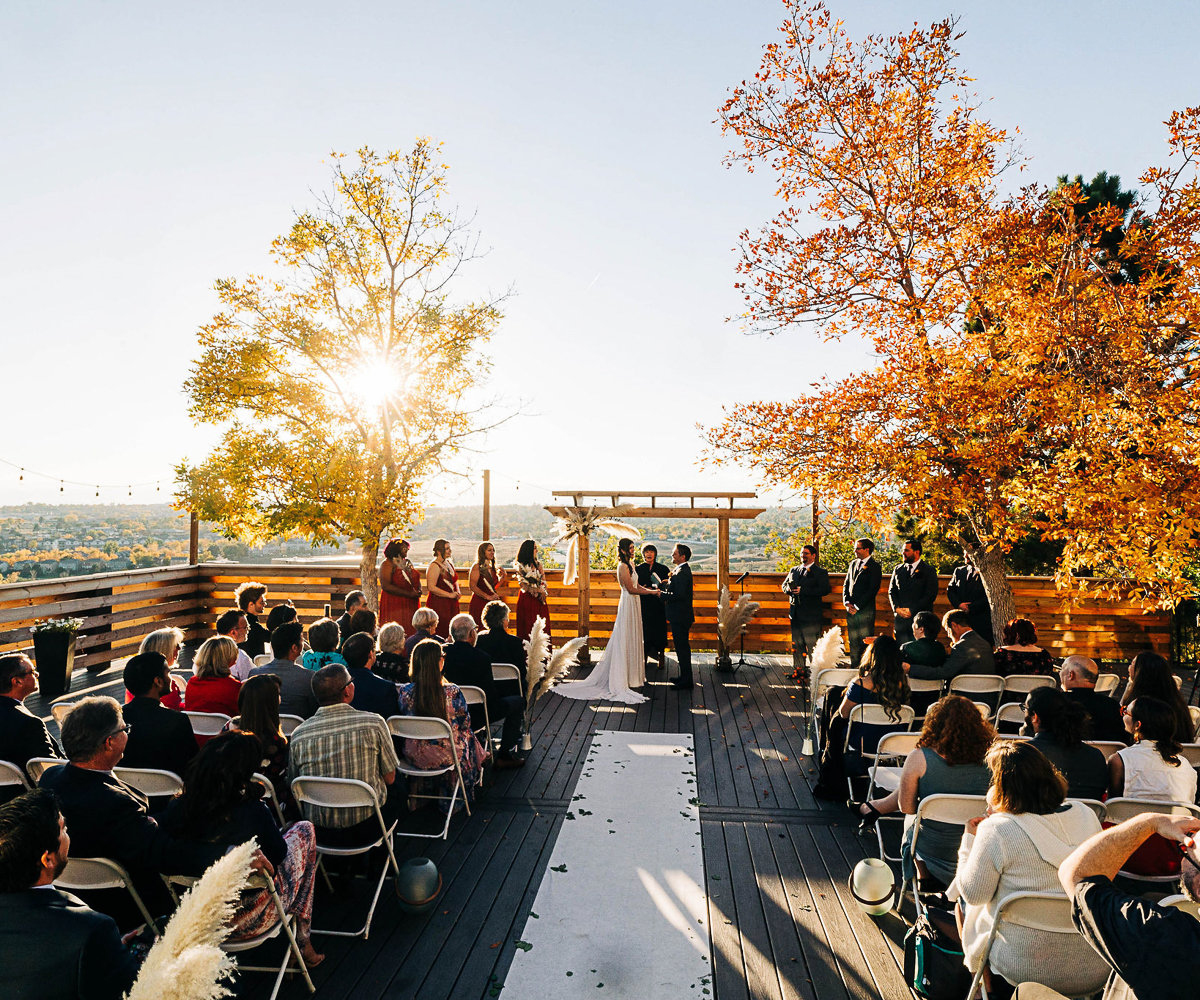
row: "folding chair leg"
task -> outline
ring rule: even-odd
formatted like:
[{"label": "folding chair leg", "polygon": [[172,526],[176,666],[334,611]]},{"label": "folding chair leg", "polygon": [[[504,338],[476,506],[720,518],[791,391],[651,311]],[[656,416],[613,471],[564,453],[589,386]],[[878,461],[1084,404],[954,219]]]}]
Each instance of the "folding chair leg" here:
[{"label": "folding chair leg", "polygon": [[315,986],[312,981],[305,961],[294,932],[291,919],[284,919],[283,928],[287,937],[289,949],[284,959],[280,974],[276,982],[275,991],[272,995],[272,1000],[278,991],[280,983],[290,964],[290,958],[294,955],[300,970],[303,975],[310,993],[315,993]]},{"label": "folding chair leg", "polygon": [[318,860],[317,864],[318,870],[322,876],[328,891],[331,893],[333,892],[333,887],[330,879],[321,857],[318,854]]},{"label": "folding chair leg", "polygon": [[389,861],[385,861],[364,923],[358,930],[352,932],[348,931],[312,928],[311,933],[343,937],[361,937],[367,940],[374,913],[376,909],[390,866],[398,876],[398,867],[391,849],[390,838],[386,838],[384,844],[388,853]]}]

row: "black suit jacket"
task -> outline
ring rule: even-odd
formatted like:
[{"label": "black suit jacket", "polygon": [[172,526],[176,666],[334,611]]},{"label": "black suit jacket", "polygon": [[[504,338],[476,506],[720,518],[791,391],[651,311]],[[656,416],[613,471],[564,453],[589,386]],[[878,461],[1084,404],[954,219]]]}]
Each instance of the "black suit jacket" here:
[{"label": "black suit jacket", "polygon": [[1117,700],[1092,688],[1074,688],[1066,692],[1068,697],[1084,708],[1091,720],[1090,739],[1101,741],[1113,741],[1129,744],[1131,738],[1124,726],[1119,704]]},{"label": "black suit jacket", "polygon": [[919,611],[931,611],[937,596],[939,587],[937,572],[928,562],[921,560],[917,565],[915,572],[910,572],[910,566],[902,562],[893,571],[889,587],[889,600],[893,611],[898,607],[910,608],[914,617]]},{"label": "black suit jacket", "polygon": [[983,631],[990,636],[991,628],[991,611],[982,579],[977,571],[972,572],[971,567],[963,566],[955,568],[947,585],[947,598],[953,609],[964,603],[970,603],[968,614],[973,628]]},{"label": "black suit jacket", "polygon": [[357,710],[376,713],[386,719],[393,715],[400,714],[397,688],[395,684],[383,678],[375,676],[372,671],[364,667],[348,668],[355,687],[351,706]]},{"label": "black suit jacket", "polygon": [[909,677],[917,679],[950,679],[964,673],[983,674],[995,674],[994,654],[990,643],[973,630],[966,633],[959,642],[953,644],[944,662],[939,666],[912,664],[909,671]]},{"label": "black suit jacket", "polygon": [[857,558],[851,563],[844,578],[843,591],[843,604],[852,605],[862,610],[875,611],[876,599],[882,583],[882,568],[872,555],[860,568]]},{"label": "black suit jacket", "polygon": [[693,580],[690,567],[686,562],[677,566],[662,589],[665,596],[665,608],[667,620],[673,628],[689,626],[694,623],[693,590]]},{"label": "black suit jacket", "polygon": [[197,751],[197,745],[190,721],[186,715],[163,707],[157,698],[136,697],[123,708],[124,721],[131,726],[121,765],[126,767],[167,769],[182,777]]},{"label": "black suit jacket", "polygon": [[507,663],[515,665],[520,671],[523,687],[526,681],[527,657],[524,643],[519,637],[504,630],[490,630],[478,634],[475,648],[485,653],[493,663]]},{"label": "black suit jacket", "polygon": [[42,776],[40,786],[56,792],[71,838],[71,853],[77,857],[106,857],[121,863],[140,885],[145,879],[157,884],[157,874],[199,875],[224,853],[223,848],[176,840],[166,835],[156,822],[147,815],[147,800],[142,794],[108,773],[68,765],[51,769]]},{"label": "black suit jacket", "polygon": [[297,715],[306,719],[311,718],[316,712],[318,704],[312,689],[312,681],[316,673],[290,661],[277,659],[251,670],[250,676],[272,673],[279,677],[281,682],[281,702],[279,711],[283,714]]},{"label": "black suit jacket", "polygon": [[492,673],[492,659],[483,650],[466,642],[456,641],[445,646],[445,659],[443,675],[446,680],[457,685],[466,685],[480,687],[487,696],[489,712],[492,712],[495,703],[494,684]]},{"label": "black suit jacket", "polygon": [[57,742],[50,735],[44,722],[30,711],[17,699],[0,695],[0,760],[10,761],[23,769],[31,757],[64,757],[63,753]]},{"label": "black suit jacket", "polygon": [[122,946],[116,923],[109,917],[90,909],[77,898],[51,886],[0,894],[0,951],[5,959],[0,964],[0,995],[7,1000],[120,1000],[133,984],[139,968],[131,953]]},{"label": "black suit jacket", "polygon": [[[792,568],[784,579],[782,589],[788,594],[790,619],[794,622],[824,622],[824,603],[823,598],[832,591],[828,573],[823,567],[815,563],[807,567],[800,565]],[[800,593],[794,594],[790,592],[794,589],[798,589]]]},{"label": "black suit jacket", "polygon": [[239,644],[239,648],[246,652],[252,658],[261,655],[269,649],[270,639],[270,633],[259,621],[257,616],[248,612],[244,612],[249,626],[246,640]]}]

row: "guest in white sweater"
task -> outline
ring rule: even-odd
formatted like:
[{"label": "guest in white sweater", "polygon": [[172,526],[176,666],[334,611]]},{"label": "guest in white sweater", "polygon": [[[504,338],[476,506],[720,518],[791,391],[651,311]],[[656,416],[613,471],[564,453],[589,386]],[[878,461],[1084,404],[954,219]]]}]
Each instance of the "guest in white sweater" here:
[{"label": "guest in white sweater", "polygon": [[[996,741],[984,758],[991,773],[988,816],[970,819],[960,845],[956,878],[948,895],[959,900],[956,914],[960,923],[965,962],[974,973],[981,967],[987,940],[995,924],[1000,901],[1013,892],[1028,891],[1062,894],[1057,869],[1078,844],[1102,829],[1093,811],[1082,803],[1065,803],[1067,781],[1042,753],[1026,741]],[[1055,933],[1013,923],[1005,919],[991,947],[988,997],[1009,997],[1012,983],[1037,982],[1072,997],[1098,992],[1108,976],[1108,967],[1077,933]]]}]

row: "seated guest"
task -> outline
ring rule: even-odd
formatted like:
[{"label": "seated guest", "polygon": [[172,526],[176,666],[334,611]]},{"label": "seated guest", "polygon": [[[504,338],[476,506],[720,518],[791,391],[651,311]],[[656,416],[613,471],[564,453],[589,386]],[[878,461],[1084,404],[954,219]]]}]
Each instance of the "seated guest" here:
[{"label": "seated guest", "polygon": [[437,612],[427,607],[419,607],[412,617],[413,633],[406,638],[404,646],[404,656],[411,660],[411,651],[422,640],[428,638],[441,639],[437,634],[439,620]]},{"label": "seated guest", "polygon": [[[398,762],[390,731],[386,722],[373,712],[360,712],[351,706],[355,685],[344,664],[331,664],[318,671],[313,679],[313,689],[320,706],[314,716],[296,728],[290,739],[288,773],[290,781],[300,776],[350,778],[366,782],[376,791],[386,823],[396,818],[401,810],[403,793],[389,795],[389,787],[393,785]],[[379,826],[373,809],[368,807],[334,810],[305,806],[305,815],[318,827],[318,840],[322,843],[352,845],[378,837]]]},{"label": "seated guest", "polygon": [[[907,677],[900,662],[898,645],[893,637],[881,634],[867,648],[858,667],[858,677],[848,685],[836,714],[832,720],[821,757],[820,779],[812,794],[820,798],[844,799],[846,790],[845,777],[864,774],[861,753],[874,753],[883,734],[907,726],[854,723],[846,740],[848,721],[855,707],[866,704],[883,706],[889,719],[898,724],[901,717],[900,708],[908,704],[910,695]],[[843,759],[844,747],[849,754]]]},{"label": "seated guest", "polygon": [[281,680],[277,674],[268,673],[250,677],[239,691],[238,717],[226,725],[227,730],[251,734],[258,738],[261,749],[260,773],[271,780],[278,801],[286,816],[294,818],[298,815],[287,778],[288,742],[280,723]]},{"label": "seated guest", "polygon": [[[239,610],[227,610],[219,616],[215,624],[215,630],[219,636],[226,636],[239,644],[246,641],[249,631],[247,616]],[[248,677],[254,665],[253,660],[239,645],[237,659],[231,670],[231,675],[240,682]]]},{"label": "seated guest", "polygon": [[1190,850],[1182,866],[1181,889],[1192,901],[1200,901],[1200,871],[1194,861],[1194,837],[1200,830],[1200,819],[1152,813],[1139,815],[1087,839],[1059,867],[1059,882],[1072,901],[1073,921],[1089,944],[1111,969],[1103,1000],[1194,997],[1200,977],[1200,923],[1191,913],[1159,905],[1117,889],[1112,882],[1120,870],[1127,868],[1129,858],[1153,835],[1173,842],[1177,854],[1182,849]]},{"label": "seated guest", "polygon": [[912,664],[908,675],[915,679],[931,679],[948,680],[964,673],[989,674],[994,672],[994,659],[991,644],[971,628],[968,612],[955,609],[943,615],[942,624],[953,641],[949,653],[942,665],[938,667]]},{"label": "seated guest", "polygon": [[310,649],[302,653],[301,666],[305,669],[314,673],[326,665],[339,664],[345,665],[345,661],[338,649],[340,642],[340,635],[337,622],[329,618],[322,618],[309,626],[308,635]]},{"label": "seated guest", "polygon": [[405,683],[409,680],[408,661],[403,651],[405,636],[404,628],[396,622],[389,622],[379,630],[378,641],[378,652],[373,670],[376,674],[396,684]]},{"label": "seated guest", "polygon": [[26,793],[0,808],[0,946],[5,960],[0,965],[0,995],[15,1000],[121,1000],[133,984],[139,967],[131,952],[123,946],[116,923],[110,917],[92,910],[76,897],[53,887],[53,882],[66,868],[71,841],[53,794],[41,789]]},{"label": "seated guest", "polygon": [[1102,741],[1129,743],[1129,739],[1118,702],[1112,697],[1096,691],[1095,687],[1099,674],[1098,668],[1094,661],[1082,655],[1073,655],[1065,658],[1059,670],[1061,687],[1071,701],[1081,706],[1091,719],[1091,739]]},{"label": "seated guest", "polygon": [[[179,628],[170,627],[156,630],[144,637],[139,646],[138,653],[152,652],[161,654],[166,658],[169,672],[175,670],[179,663],[179,658],[183,649],[184,633]],[[183,708],[183,687],[172,677],[170,691],[160,699],[162,705],[171,710],[178,711]],[[131,702],[133,695],[127,691],[126,702]]]},{"label": "seated guest", "polygon": [[0,760],[8,761],[23,769],[31,757],[63,757],[62,750],[50,734],[43,720],[24,707],[24,700],[37,690],[37,669],[29,658],[21,653],[0,656]]},{"label": "seated guest", "polygon": [[[991,773],[988,815],[969,819],[959,847],[956,876],[949,895],[959,897],[957,912],[966,966],[974,973],[981,967],[988,938],[997,920],[1000,901],[1013,892],[1058,892],[1058,869],[1078,843],[1100,831],[1100,824],[1093,810],[1081,803],[1066,803],[1066,780],[1031,742],[999,740],[990,749],[985,757]],[[1082,948],[1075,934],[1053,933],[1005,919],[990,949],[987,977],[987,997],[1011,997],[1013,986],[1031,980],[1071,996],[1089,995],[1101,987],[1107,976],[1107,967],[1099,955]]]},{"label": "seated guest", "polygon": [[347,594],[344,600],[344,612],[336,621],[339,632],[338,646],[351,634],[350,627],[354,614],[361,610],[367,609],[367,603],[365,593],[361,590],[354,590]]},{"label": "seated guest", "polygon": [[[450,723],[454,745],[452,749],[441,742],[404,740],[402,754],[417,767],[431,769],[446,766],[453,760],[452,753],[457,754],[467,802],[473,801],[475,790],[482,781],[482,770],[488,752],[481,746],[472,729],[473,724],[465,699],[457,685],[445,682],[442,672],[446,649],[438,639],[425,639],[414,648],[411,664],[412,682],[400,686],[399,691],[402,715],[439,718]],[[437,795],[444,797],[447,805],[457,778],[451,773],[438,779]]]},{"label": "seated guest", "polygon": [[123,682],[133,698],[123,709],[124,720],[130,728],[122,762],[126,767],[164,769],[182,777],[197,751],[196,739],[189,719],[184,713],[172,711],[162,706],[161,699],[170,689],[170,678],[166,659],[159,653],[145,652],[130,657],[123,670]]},{"label": "seated guest", "polygon": [[917,613],[913,620],[913,639],[899,647],[901,660],[911,666],[916,665],[938,669],[946,660],[946,649],[938,639],[942,628],[940,619],[933,612],[923,611]]},{"label": "seated guest", "polygon": [[[497,768],[522,767],[526,761],[517,754],[524,718],[525,702],[519,695],[501,695],[495,689],[491,659],[476,647],[477,628],[473,618],[468,614],[457,614],[450,622],[450,635],[452,642],[447,646],[443,673],[447,681],[457,685],[473,685],[485,691],[488,712],[493,722],[503,719],[502,746],[494,761]],[[471,713],[474,729],[484,725],[484,712],[477,710]]]},{"label": "seated guest", "polygon": [[282,624],[298,620],[298,614],[292,602],[289,600],[272,608],[267,617],[266,626],[268,633],[271,633]]},{"label": "seated guest", "polygon": [[377,618],[374,612],[362,607],[353,614],[344,634],[342,643],[343,647],[346,640],[352,635],[364,633],[368,634],[374,639],[377,628]]},{"label": "seated guest", "polygon": [[[983,795],[987,790],[991,777],[983,758],[995,737],[995,731],[970,700],[958,695],[949,695],[936,702],[926,715],[916,749],[908,755],[902,770],[898,789],[881,798],[864,803],[858,808],[866,828],[880,816],[901,811],[909,817],[915,816],[921,800],[933,794],[946,793]],[[930,875],[947,886],[954,876],[961,830],[959,826],[933,821],[922,821],[919,843],[912,845],[912,821],[906,820],[901,854],[905,878],[911,878],[914,870],[920,870],[923,879]]]},{"label": "seated guest", "polygon": [[1054,660],[1049,652],[1037,644],[1037,633],[1033,622],[1025,618],[1015,618],[1004,626],[1003,643],[994,655],[995,673],[1007,676],[1014,674],[1053,676],[1055,671]]},{"label": "seated guest", "polygon": [[477,635],[476,648],[486,653],[493,663],[507,663],[517,667],[521,676],[521,687],[523,691],[526,682],[527,658],[524,642],[514,634],[506,631],[510,618],[510,609],[503,601],[495,600],[485,605],[482,612],[483,631]]},{"label": "seated guest", "polygon": [[195,659],[195,676],[188,684],[185,694],[186,711],[219,713],[231,716],[237,713],[237,698],[241,683],[230,675],[237,658],[238,646],[232,638],[220,636],[206,640],[198,650]]},{"label": "seated guest", "polygon": [[296,663],[302,657],[303,631],[300,622],[296,621],[281,625],[271,636],[271,647],[275,659],[251,671],[251,678],[272,675],[277,677],[281,686],[280,713],[309,718],[317,711],[317,701],[313,688],[313,673]]},{"label": "seated guest", "polygon": [[[79,701],[66,717],[61,728],[62,741],[69,763],[46,771],[39,784],[57,795],[61,811],[70,831],[76,857],[104,857],[117,861],[128,871],[151,912],[163,912],[170,902],[159,878],[159,873],[198,875],[224,853],[222,849],[179,841],[167,835],[148,814],[146,797],[111,774],[112,768],[121,760],[129,735],[118,702],[109,697],[90,697]],[[101,908],[118,919],[129,918],[129,927],[142,922],[126,892],[103,890],[110,894]]]},{"label": "seated guest", "polygon": [[375,675],[372,671],[376,658],[374,637],[366,632],[359,632],[351,635],[342,646],[342,653],[354,685],[354,694],[351,704],[356,710],[373,712],[384,718],[399,714],[396,684]]},{"label": "seated guest", "polygon": [[1032,742],[1064,776],[1068,783],[1067,797],[1099,800],[1105,796],[1108,785],[1108,766],[1103,753],[1097,748],[1083,742],[1089,719],[1082,707],[1056,688],[1042,687],[1029,692],[1023,704],[1027,721],[1025,734],[1033,736]]},{"label": "seated guest", "polygon": [[1170,706],[1176,721],[1175,739],[1180,743],[1193,742],[1196,726],[1192,719],[1168,661],[1160,655],[1148,650],[1136,655],[1129,664],[1128,682],[1121,698],[1121,705],[1128,707],[1135,699],[1150,696]]},{"label": "seated guest", "polygon": [[259,582],[249,581],[241,584],[235,591],[235,598],[238,607],[245,616],[248,624],[248,637],[239,645],[251,658],[263,654],[269,641],[269,632],[258,620],[265,612],[267,587]]},{"label": "seated guest", "polygon": [[[269,808],[262,800],[262,788],[251,779],[258,767],[261,751],[259,740],[246,733],[228,732],[213,738],[199,753],[188,775],[186,791],[171,802],[163,819],[164,829],[181,840],[230,849],[255,838],[270,867],[263,874],[272,877],[285,911],[296,918],[296,936],[306,963],[311,968],[325,959],[310,943],[313,895],[317,868],[316,836],[311,822],[293,822],[282,835]],[[231,937],[236,940],[253,937],[267,930],[276,920],[273,901],[267,889],[244,893],[232,922]]]}]

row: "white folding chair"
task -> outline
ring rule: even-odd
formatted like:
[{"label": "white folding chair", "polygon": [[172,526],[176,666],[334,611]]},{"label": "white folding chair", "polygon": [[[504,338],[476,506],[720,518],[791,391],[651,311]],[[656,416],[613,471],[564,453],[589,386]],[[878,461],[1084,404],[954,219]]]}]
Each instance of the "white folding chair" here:
[{"label": "white folding chair", "polygon": [[972,703],[980,713],[982,717],[985,721],[990,721],[994,710],[992,706],[986,702],[974,701]]},{"label": "white folding chair", "polygon": [[184,784],[180,776],[168,770],[119,767],[113,767],[113,775],[148,797],[165,796],[173,796],[183,791]]},{"label": "white folding chair", "polygon": [[1196,768],[1200,768],[1200,743],[1185,743],[1181,745],[1180,754],[1187,759],[1192,766]]},{"label": "white folding chair", "polygon": [[1057,677],[1048,675],[1034,674],[1013,674],[1004,678],[1004,690],[1001,696],[1001,704],[1012,702],[1021,703],[1030,691],[1043,687],[1057,687]]},{"label": "white folding chair", "polygon": [[63,723],[67,715],[75,706],[77,702],[59,702],[51,705],[51,714],[57,726],[61,729]]},{"label": "white folding chair", "polygon": [[[912,847],[914,862],[919,856],[919,839],[921,825],[925,822],[933,821],[964,828],[967,821],[977,816],[985,815],[988,807],[986,796],[940,793],[925,797],[919,803],[913,820]],[[918,916],[924,911],[915,879],[913,879],[913,897]],[[905,883],[897,897],[897,906],[907,888]]]},{"label": "white folding chair", "polygon": [[128,891],[141,915],[156,936],[161,935],[161,930],[136,890],[129,874],[120,864],[108,858],[82,858],[70,857],[63,871],[54,881],[56,887],[73,891],[111,889],[124,889]]},{"label": "white folding chair", "polygon": [[[253,966],[237,962],[237,972],[257,972],[276,973],[276,979],[269,1000],[275,1000],[284,978],[294,958],[300,972],[304,977],[309,992],[314,993],[315,989],[295,935],[295,916],[285,911],[274,880],[254,871],[247,884],[247,891],[266,890],[270,894],[276,918],[267,929],[251,937],[234,939],[228,938],[219,945],[223,952],[237,954],[254,949],[283,933],[288,942],[280,966]],[[172,895],[178,901],[175,891],[176,887],[190,888],[199,878],[184,876],[162,876]]]},{"label": "white folding chair", "polygon": [[263,789],[262,799],[267,804],[280,827],[286,826],[286,821],[272,782],[268,777],[256,771],[251,777],[252,781],[259,785]]},{"label": "white folding chair", "polygon": [[1119,687],[1121,682],[1120,676],[1114,673],[1108,672],[1102,672],[1098,674],[1098,678],[1094,688],[1096,692],[1109,695],[1115,697],[1115,693]]},{"label": "white folding chair", "polygon": [[492,670],[493,681],[516,681],[520,695],[524,699],[525,693],[520,671],[516,665],[504,663],[492,663]]},{"label": "white folding chair", "polygon": [[31,788],[30,784],[21,768],[11,761],[0,760],[0,788],[19,788],[18,794]]},{"label": "white folding chair", "polygon": [[301,776],[293,779],[291,786],[295,799],[302,807],[309,806],[323,810],[326,815],[331,811],[369,808],[373,810],[379,826],[378,834],[367,843],[351,846],[336,846],[321,843],[318,835],[317,849],[319,855],[345,857],[365,854],[381,845],[386,849],[387,855],[363,926],[355,931],[312,929],[314,933],[367,939],[375,910],[390,867],[395,877],[400,874],[392,846],[397,821],[393,820],[390,825],[385,822],[379,800],[373,787],[365,782],[354,779],[308,776]]},{"label": "white folding chair", "polygon": [[[481,727],[473,728],[475,735],[480,739],[484,746],[490,749],[493,738],[492,726],[487,708],[486,695],[483,689],[472,685],[459,685],[469,709],[472,705],[483,705],[485,724]],[[502,730],[503,725],[502,721],[497,724]]]},{"label": "white folding chair", "polygon": [[[1132,817],[1148,813],[1155,813],[1173,816],[1187,816],[1200,817],[1200,808],[1191,803],[1134,799],[1125,797],[1109,798],[1105,803],[1105,820],[1116,825]],[[1160,875],[1139,874],[1123,869],[1117,873],[1128,880],[1145,883],[1152,886],[1160,886],[1176,884],[1179,880],[1179,872]]]},{"label": "white folding chair", "polygon": [[[984,970],[989,967],[990,951],[1004,920],[1047,934],[1069,935],[1078,940],[1078,947],[1086,951],[1086,945],[1082,936],[1073,924],[1071,916],[1072,902],[1065,894],[1048,892],[1015,892],[1006,896],[1000,901],[994,923],[986,942],[981,966],[975,974],[965,1000],[971,1000],[981,988],[983,999],[987,1000],[988,994],[982,981]],[[1089,995],[1103,988],[1109,971],[1105,968],[1093,985],[1080,991],[1080,995]]]},{"label": "white folding chair", "polygon": [[[908,683],[911,694],[919,694],[936,693],[939,697],[944,686],[945,682],[939,679],[927,679],[909,678]],[[915,717],[918,722],[922,721],[925,716],[926,712],[919,712]]]},{"label": "white folding chair", "polygon": [[[948,688],[948,693],[962,695],[973,701],[986,703],[990,710],[987,718],[991,718],[995,713],[1003,694],[1005,681],[1002,676],[991,674],[961,674],[951,679]],[[983,698],[975,697],[982,694]]]},{"label": "white folding chair", "polygon": [[47,770],[66,764],[66,761],[58,758],[33,757],[26,764],[26,772],[32,785],[36,786]]},{"label": "white folding chair", "polygon": [[1183,894],[1177,894],[1165,897],[1158,901],[1158,905],[1164,907],[1170,907],[1188,913],[1196,919],[1200,919],[1200,903]]},{"label": "white folding chair", "polygon": [[275,658],[272,653],[263,653],[255,656],[252,661],[255,667],[262,666],[272,662]]},{"label": "white folding chair", "polygon": [[[442,777],[453,772],[455,781],[447,806],[446,820],[440,833],[434,834],[399,832],[398,836],[446,839],[460,790],[465,811],[469,817],[471,812],[457,750],[450,725],[447,721],[432,717],[410,716],[390,716],[387,721],[393,736],[403,739],[437,742],[445,741],[450,751],[451,762],[443,766],[427,769],[419,768],[407,762],[404,757],[400,755],[398,770],[409,778],[430,779]],[[447,796],[422,793],[410,794],[411,798],[425,799],[446,802]]]},{"label": "white folding chair", "polygon": [[857,668],[827,668],[817,672],[813,685],[812,709],[810,713],[811,730],[814,742],[818,748],[822,746],[825,735],[818,730],[818,720],[821,716],[825,697],[830,688],[838,686],[846,686],[859,676]]},{"label": "white folding chair", "polygon": [[[869,769],[869,782],[865,801],[875,798],[877,792],[890,793],[898,788],[904,762],[917,745],[922,734],[918,731],[887,733],[881,737],[875,756],[875,761]],[[876,819],[875,829],[881,860],[898,862],[900,858],[886,855],[880,826],[886,821],[902,824],[903,814],[884,814]],[[883,761],[893,761],[884,765]]]},{"label": "white folding chair", "polygon": [[1106,813],[1105,804],[1099,800],[1083,798],[1068,798],[1065,802],[1077,802],[1086,806],[1094,812],[1098,820],[1102,822],[1106,819]]},{"label": "white folding chair", "polygon": [[1181,689],[1182,687],[1183,679],[1181,675],[1175,674],[1173,676],[1177,689]]},{"label": "white folding chair", "polygon": [[221,713],[186,711],[182,714],[187,716],[191,723],[194,735],[198,737],[214,737],[220,734],[225,726],[231,721],[231,717]]},{"label": "white folding chair", "polygon": [[[852,736],[856,726],[891,726],[891,731],[904,732],[911,731],[916,714],[910,705],[899,706],[898,717],[893,719],[882,705],[874,704],[861,704],[855,706],[848,716],[843,748],[844,756],[849,750]],[[877,762],[879,751],[875,751],[859,751],[863,761]],[[846,778],[849,799],[854,799],[853,777],[847,773]]]},{"label": "white folding chair", "polygon": [[1023,725],[1025,721],[1024,705],[1010,702],[1001,706],[997,713],[995,723],[997,727],[1003,724],[1010,724],[1015,723],[1019,727]]},{"label": "white folding chair", "polygon": [[1189,704],[1188,709],[1193,725],[1193,731],[1192,735],[1193,741],[1199,739],[1198,734],[1200,731],[1200,707]]},{"label": "white folding chair", "polygon": [[186,692],[187,685],[194,675],[189,673],[179,672],[171,672],[170,677],[176,681],[180,691]]},{"label": "white folding chair", "polygon": [[1115,741],[1101,741],[1087,740],[1087,745],[1097,748],[1104,754],[1106,760],[1120,750],[1125,748],[1126,744]]},{"label": "white folding chair", "polygon": [[281,730],[285,737],[290,737],[293,731],[301,724],[305,721],[303,717],[297,715],[281,713],[279,717]]}]

